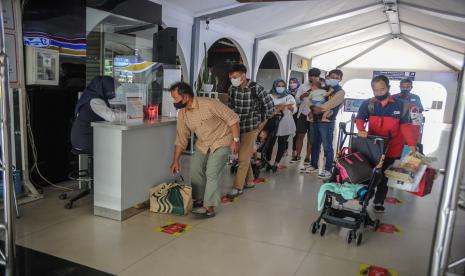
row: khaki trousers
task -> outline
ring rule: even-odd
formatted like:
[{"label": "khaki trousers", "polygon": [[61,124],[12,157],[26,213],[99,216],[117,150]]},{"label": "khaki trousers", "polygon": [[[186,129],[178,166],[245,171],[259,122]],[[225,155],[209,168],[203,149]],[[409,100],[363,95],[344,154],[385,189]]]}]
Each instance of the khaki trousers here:
[{"label": "khaki trousers", "polygon": [[256,130],[241,134],[240,139],[240,148],[238,156],[239,160],[238,161],[238,167],[234,183],[234,188],[239,189],[237,190],[242,190],[246,182],[250,182],[254,179],[252,168],[250,162],[253,153],[253,149],[257,136],[257,131]]}]

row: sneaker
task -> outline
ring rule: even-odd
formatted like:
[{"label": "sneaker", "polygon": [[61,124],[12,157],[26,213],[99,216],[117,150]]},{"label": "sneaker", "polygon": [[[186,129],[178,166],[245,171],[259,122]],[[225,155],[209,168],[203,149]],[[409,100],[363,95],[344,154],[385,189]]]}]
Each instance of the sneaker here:
[{"label": "sneaker", "polygon": [[305,172],[307,170],[308,166],[309,165],[304,165],[300,167],[299,170],[301,172]]},{"label": "sneaker", "polygon": [[318,170],[318,168],[313,167],[315,166],[310,165],[308,166],[306,166],[306,171],[310,172],[314,172]]},{"label": "sneaker", "polygon": [[294,163],[299,162],[301,158],[299,157],[293,157],[290,161],[290,163]]},{"label": "sneaker", "polygon": [[374,207],[374,211],[377,213],[383,213],[385,212],[385,208],[383,204],[375,204]]},{"label": "sneaker", "polygon": [[309,159],[305,159],[303,165],[306,166],[310,166],[310,164],[311,164]]},{"label": "sneaker", "polygon": [[[248,182],[250,183],[246,183],[244,186],[244,189],[250,189],[255,187],[255,184],[252,182]],[[255,179],[254,180],[255,182]]]},{"label": "sneaker", "polygon": [[325,180],[331,178],[331,174],[332,176],[331,172],[324,170],[322,170],[318,175],[319,178]]},{"label": "sneaker", "polygon": [[243,190],[239,190],[235,188],[233,188],[227,195],[228,198],[234,198],[239,196],[243,194]]}]

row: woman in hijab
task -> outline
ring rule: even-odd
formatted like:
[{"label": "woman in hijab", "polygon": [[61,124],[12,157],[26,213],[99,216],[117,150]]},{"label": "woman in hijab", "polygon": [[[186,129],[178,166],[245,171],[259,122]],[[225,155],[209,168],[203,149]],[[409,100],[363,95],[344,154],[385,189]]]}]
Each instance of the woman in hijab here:
[{"label": "woman in hijab", "polygon": [[[289,88],[288,90],[291,95],[295,98],[295,96],[300,86],[300,82],[299,82],[298,78],[292,77],[289,81]],[[296,155],[296,141],[297,135],[294,135],[292,142],[292,157],[295,157]],[[297,125],[297,121],[298,119],[297,114],[299,113],[295,112],[293,116],[295,124]]]},{"label": "woman in hijab", "polygon": [[[275,135],[269,135],[268,140],[270,147],[267,147],[266,158],[268,163],[267,170],[271,169],[275,173],[280,162],[287,148],[288,140],[290,136],[295,134],[296,128],[292,115],[298,111],[294,97],[286,89],[286,85],[285,80],[279,79],[274,81],[273,86],[270,92],[275,106],[276,114],[274,118],[278,123],[275,131]],[[275,143],[278,139],[278,147],[276,156],[273,164],[270,163],[273,150],[273,146]]]},{"label": "woman in hijab", "polygon": [[89,85],[84,91],[77,103],[75,109],[75,119],[72,126],[71,133],[71,140],[72,148],[85,153],[93,154],[93,129],[91,126],[91,122],[104,121],[113,122],[123,120],[126,116],[126,112],[121,112],[111,109],[108,100],[115,98],[115,81],[112,77],[106,76],[98,76],[93,79]]}]

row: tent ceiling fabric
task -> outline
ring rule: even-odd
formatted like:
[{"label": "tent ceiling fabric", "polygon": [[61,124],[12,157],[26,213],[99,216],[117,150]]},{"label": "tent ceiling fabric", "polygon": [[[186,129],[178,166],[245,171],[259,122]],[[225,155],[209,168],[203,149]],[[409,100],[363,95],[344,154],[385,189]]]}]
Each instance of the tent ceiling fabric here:
[{"label": "tent ceiling fabric", "polygon": [[379,2],[371,0],[342,0],[320,1],[311,0],[309,1],[281,2],[271,6],[220,19],[221,23],[230,24],[241,29],[249,30],[258,36],[284,27],[293,25],[319,18],[361,7]]},{"label": "tent ceiling fabric", "polygon": [[[262,7],[215,19],[211,21],[233,26],[237,29],[253,34],[257,37],[283,28],[352,10],[374,4],[382,4],[383,0],[309,0],[307,1],[291,1],[267,3]],[[465,49],[465,23],[461,22],[457,18],[465,17],[465,0],[398,0],[401,33],[414,37],[463,53]],[[294,49],[295,53],[309,58],[331,50],[383,35],[392,33],[382,8],[355,16],[297,31],[285,33],[275,37],[263,39],[288,49],[350,32],[376,23],[385,22],[383,24],[355,34],[315,45]],[[404,56],[408,57],[402,63],[404,68],[417,69],[422,65],[429,69],[450,71],[450,69],[403,41],[394,39],[347,65],[348,66],[359,66],[364,61],[374,65],[368,56],[375,59],[375,52],[384,57],[389,55],[380,52],[380,50],[387,51],[391,57],[386,65],[378,64],[382,68],[388,66],[394,68],[392,62],[396,60],[393,53],[400,54],[405,46]],[[190,11],[194,16],[226,9],[242,5],[234,0],[152,0],[171,4]],[[435,53],[446,62],[456,66],[462,64],[457,60],[463,58],[459,54],[413,40],[426,50]],[[332,56],[338,56],[341,52],[346,53],[339,59],[341,63],[356,55],[358,50],[376,43],[372,42],[350,47],[328,54]],[[432,10],[437,13],[452,14],[455,18],[441,17],[425,13],[408,7],[409,4],[421,9]],[[453,40],[418,28],[424,27],[459,39]],[[417,59],[413,59],[408,55],[419,55],[427,60],[421,64]],[[419,26],[415,27],[403,22],[410,23]],[[318,60],[323,60],[324,56],[318,56]]]},{"label": "tent ceiling fabric", "polygon": [[317,45],[304,47],[299,49],[295,51],[295,53],[308,58],[315,56],[327,51],[362,41],[383,35],[390,34],[390,29],[387,24],[383,24],[378,26],[364,30],[348,37],[339,38],[325,43],[321,43]]},{"label": "tent ceiling fabric", "polygon": [[[414,11],[407,9],[402,9],[399,13],[401,21],[412,23],[426,28],[441,32],[446,33],[465,39],[465,27],[463,22],[452,21]],[[402,29],[402,22],[401,27]]]}]

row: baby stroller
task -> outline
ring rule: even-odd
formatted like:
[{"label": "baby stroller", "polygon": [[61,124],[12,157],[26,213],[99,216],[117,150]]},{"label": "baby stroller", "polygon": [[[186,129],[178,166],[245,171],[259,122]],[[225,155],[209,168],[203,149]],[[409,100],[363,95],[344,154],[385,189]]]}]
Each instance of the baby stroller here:
[{"label": "baby stroller", "polygon": [[[369,136],[366,138],[359,138],[356,133],[348,133],[346,130],[346,123],[340,123],[338,139],[338,149],[341,150],[349,137],[349,148],[354,152],[361,153],[373,168],[370,179],[364,182],[357,184],[365,184],[368,190],[362,195],[358,195],[355,199],[358,203],[358,208],[349,208],[343,205],[347,202],[338,194],[330,192],[326,192],[324,198],[324,204],[320,215],[317,220],[313,222],[311,229],[312,235],[319,231],[320,236],[324,236],[326,229],[326,223],[328,223],[345,228],[350,229],[347,236],[347,241],[349,244],[354,240],[357,246],[361,244],[363,239],[363,228],[370,226],[377,232],[380,223],[379,219],[373,220],[368,213],[367,209],[370,200],[374,193],[374,190],[377,184],[381,179],[382,175],[382,167],[384,160],[384,156],[387,151],[388,145],[384,147],[385,141],[390,141],[384,137],[374,136]],[[334,166],[331,181],[342,185],[340,172],[337,166]]]}]

